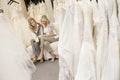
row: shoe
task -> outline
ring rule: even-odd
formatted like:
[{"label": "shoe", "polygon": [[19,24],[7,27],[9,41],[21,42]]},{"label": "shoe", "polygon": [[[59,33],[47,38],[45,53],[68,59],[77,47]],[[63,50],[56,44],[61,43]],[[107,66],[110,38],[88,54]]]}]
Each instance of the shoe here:
[{"label": "shoe", "polygon": [[40,60],[44,57],[42,56],[40,56],[36,59],[39,60]]},{"label": "shoe", "polygon": [[32,59],[33,63],[37,62],[37,58],[35,57],[33,58]]}]

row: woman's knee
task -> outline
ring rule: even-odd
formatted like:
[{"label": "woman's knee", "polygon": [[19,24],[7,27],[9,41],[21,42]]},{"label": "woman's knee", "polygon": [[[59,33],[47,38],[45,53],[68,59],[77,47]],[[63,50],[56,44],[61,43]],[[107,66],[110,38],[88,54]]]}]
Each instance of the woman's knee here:
[{"label": "woman's knee", "polygon": [[49,42],[45,42],[44,44],[44,48],[49,52],[53,51],[52,50],[51,46],[50,48],[50,43]]}]

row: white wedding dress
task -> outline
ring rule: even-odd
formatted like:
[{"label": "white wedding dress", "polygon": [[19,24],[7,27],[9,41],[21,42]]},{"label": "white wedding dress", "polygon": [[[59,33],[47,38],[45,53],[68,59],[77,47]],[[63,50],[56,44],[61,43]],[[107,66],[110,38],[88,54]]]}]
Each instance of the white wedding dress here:
[{"label": "white wedding dress", "polygon": [[120,62],[119,47],[118,34],[117,30],[118,32],[117,28],[118,30],[119,24],[117,15],[117,11],[116,0],[105,0],[105,4],[106,10],[108,17],[109,31],[109,35],[108,40],[109,38],[108,45],[108,50],[107,55],[105,60],[103,72],[101,80],[120,80],[120,71],[119,73],[120,69]]},{"label": "white wedding dress", "polygon": [[61,28],[63,23],[66,11],[64,4],[61,3],[60,2],[56,8],[54,8],[54,11],[55,23],[59,26],[57,27]]},{"label": "white wedding dress", "polygon": [[31,80],[31,75],[33,71],[35,68],[30,58],[30,54],[29,56],[28,53],[27,53],[23,44],[21,41],[21,40],[18,39],[13,31],[5,19],[2,13],[0,13],[0,80]]},{"label": "white wedding dress", "polygon": [[74,45],[74,75],[76,75],[78,67],[79,60],[78,62],[79,58],[82,45],[83,37],[84,25],[84,21],[82,9],[80,5],[81,5],[81,2],[77,2],[73,5],[75,5],[74,10],[74,28],[73,29],[74,33],[73,31],[74,35],[74,43],[73,41]]},{"label": "white wedding dress", "polygon": [[[33,9],[34,17],[33,17],[39,24],[41,20],[41,18],[44,14],[45,15],[48,17],[48,13],[47,9],[46,4],[42,2],[43,3],[40,3],[36,5],[33,4]],[[32,11],[31,10],[31,12],[32,12]]]},{"label": "white wedding dress", "polygon": [[39,23],[40,23],[41,17],[44,15],[46,15],[50,21],[50,22],[54,22],[54,13],[52,7],[51,1],[49,0],[45,0],[45,4],[44,2],[39,3],[36,5],[32,3],[30,5],[28,8],[28,17],[32,17],[33,18]]},{"label": "white wedding dress", "polygon": [[[118,12],[118,14],[119,24],[120,25],[120,0],[117,0],[117,4],[118,8],[117,6]],[[120,32],[120,26],[119,26],[118,27],[118,32],[119,44],[119,50],[120,50]],[[119,54],[120,56],[120,51]],[[120,65],[120,64],[119,63],[119,65]],[[119,71],[120,71],[120,70],[119,69]]]},{"label": "white wedding dress", "polygon": [[55,20],[54,19],[54,9],[53,11],[51,0],[45,0],[45,6],[46,4],[48,18],[52,24]]},{"label": "white wedding dress", "polygon": [[74,59],[72,58],[74,58],[73,47],[73,41],[74,43],[73,34],[73,28],[74,22],[73,24],[74,20],[74,14],[72,13],[74,13],[73,9],[74,11],[74,6],[69,6],[67,10],[66,11],[65,17],[62,25],[59,29],[60,33],[59,31],[59,42],[58,46],[59,60],[60,71],[59,72],[59,80],[74,80],[73,77],[74,72],[73,74],[73,68],[74,64],[73,63]]},{"label": "white wedding dress", "polygon": [[96,56],[96,71],[97,73],[96,74],[97,80],[101,80],[102,75],[104,67],[105,60],[107,55],[108,43],[108,26],[107,17],[105,11],[105,2],[106,1],[103,0],[99,1],[98,6],[98,8],[95,19],[94,18],[94,22],[96,29],[96,51],[97,49]]},{"label": "white wedding dress", "polygon": [[85,1],[81,2],[81,6],[83,13],[84,25],[84,29],[82,45],[79,57],[79,58],[78,62],[79,60],[78,66],[77,73],[75,77],[75,80],[96,80],[96,76],[95,63],[95,55],[96,51],[94,46],[93,35],[92,37],[93,27],[93,21],[92,23],[93,17],[92,18],[93,12],[91,4],[88,0],[88,2],[83,2]]},{"label": "white wedding dress", "polygon": [[33,15],[35,15],[33,11],[34,11],[34,7],[35,5],[34,4],[30,4],[30,6],[28,8],[27,14],[29,18],[31,17],[35,19],[35,16]]},{"label": "white wedding dress", "polygon": [[19,38],[20,38],[22,42],[23,42],[26,47],[30,45],[30,41],[32,38],[32,34],[31,36],[32,33],[29,28],[29,25],[27,20],[24,16],[22,10],[22,8],[20,4],[16,4],[14,3],[11,5],[9,5],[9,10],[8,10],[10,15],[10,19],[12,27],[18,37]]}]

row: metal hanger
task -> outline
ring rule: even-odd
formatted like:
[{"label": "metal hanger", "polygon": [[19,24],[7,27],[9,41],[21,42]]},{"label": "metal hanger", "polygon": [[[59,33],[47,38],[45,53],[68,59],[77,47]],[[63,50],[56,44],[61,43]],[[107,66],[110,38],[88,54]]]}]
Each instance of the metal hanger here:
[{"label": "metal hanger", "polygon": [[20,3],[14,0],[8,0],[10,1],[6,4],[11,5],[12,3],[16,3],[18,4]]}]

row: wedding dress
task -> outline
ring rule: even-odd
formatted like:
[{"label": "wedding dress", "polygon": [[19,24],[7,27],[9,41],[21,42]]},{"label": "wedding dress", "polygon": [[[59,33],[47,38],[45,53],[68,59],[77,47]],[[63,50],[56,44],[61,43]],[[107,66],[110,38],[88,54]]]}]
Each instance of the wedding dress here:
[{"label": "wedding dress", "polygon": [[73,28],[74,16],[73,12],[74,14],[74,6],[69,6],[67,10],[66,11],[65,17],[62,25],[59,29],[60,29],[59,36],[58,52],[59,54],[59,65],[60,69],[59,74],[59,80],[73,80],[73,65],[74,67],[73,60],[74,60],[73,57],[74,57],[73,50],[73,43],[74,41],[73,36],[73,31],[74,33]]},{"label": "wedding dress", "polygon": [[[96,0],[92,0],[91,3],[92,8],[93,6],[93,32],[94,44],[96,50],[97,46],[96,44],[97,38],[96,39],[98,31],[99,30],[96,25],[96,23],[98,15],[99,10],[98,7],[98,2],[97,4]],[[97,29],[98,29],[98,30],[97,31]]]},{"label": "wedding dress", "polygon": [[30,6],[28,8],[28,13],[27,11],[28,17],[31,17],[35,19],[34,16],[34,11],[33,13],[34,9],[34,4],[30,4]]},{"label": "wedding dress", "polygon": [[[120,0],[117,0],[117,6],[118,6],[117,8],[118,10],[117,9],[118,13],[119,24],[120,25]],[[120,27],[119,25],[118,27],[118,32],[119,44],[119,56],[120,54]],[[119,71],[120,71],[120,70],[119,69]]]},{"label": "wedding dress", "polygon": [[41,17],[44,15],[46,15],[50,21],[50,22],[54,22],[54,13],[52,7],[51,1],[49,0],[45,0],[45,4],[44,2],[40,2],[36,5],[32,3],[30,5],[28,8],[28,13],[29,17],[31,17],[35,19],[36,21],[40,23]]},{"label": "wedding dress", "polygon": [[105,4],[106,10],[108,16],[109,26],[109,34],[108,49],[107,56],[105,60],[104,66],[103,73],[101,80],[120,80],[120,72],[119,74],[120,68],[120,63],[119,59],[120,61],[119,51],[119,47],[118,34],[117,29],[119,25],[117,15],[117,11],[116,0],[105,0]]},{"label": "wedding dress", "polygon": [[84,26],[83,28],[84,25],[83,24],[84,22],[83,13],[80,5],[82,4],[80,2],[76,2],[75,5],[74,9],[75,7],[74,12],[74,28],[73,29],[74,33],[73,31],[74,35],[74,74],[75,76],[78,68],[78,66],[79,60],[78,62],[79,58],[79,57],[82,45],[83,37]]},{"label": "wedding dress", "polygon": [[95,63],[95,55],[96,51],[94,46],[93,35],[92,37],[93,27],[93,21],[92,23],[93,17],[92,19],[93,12],[92,7],[90,2],[83,2],[85,1],[81,2],[81,6],[83,13],[84,25],[84,29],[82,45],[79,57],[79,58],[78,62],[79,60],[78,66],[77,73],[75,77],[75,80],[96,80],[96,76]]},{"label": "wedding dress", "polygon": [[120,24],[120,0],[117,0],[117,4],[118,8],[117,7],[118,15],[117,13],[119,21]]},{"label": "wedding dress", "polygon": [[27,19],[24,17],[21,6],[19,5],[21,4],[17,4],[13,3],[12,5],[9,5],[10,9],[9,7],[10,11],[9,10],[11,24],[13,28],[13,29],[17,35],[18,37],[19,38],[20,38],[23,43],[24,43],[26,47],[30,45],[30,41],[32,38],[31,31],[30,31]]},{"label": "wedding dress", "polygon": [[0,45],[1,43],[0,48],[0,80],[31,80],[31,75],[32,73],[35,68],[30,58],[30,55],[28,55],[23,44],[16,36],[14,32],[9,25],[5,19],[3,14],[1,12],[0,15]]},{"label": "wedding dress", "polygon": [[44,14],[45,15],[48,17],[48,13],[46,5],[44,2],[39,3],[38,5],[34,5],[34,12],[35,20],[40,23],[41,18]]},{"label": "wedding dress", "polygon": [[55,21],[54,18],[54,11],[52,7],[51,0],[45,0],[46,10],[47,8],[48,19],[51,20],[49,21],[53,23]]},{"label": "wedding dress", "polygon": [[96,70],[97,74],[96,72],[97,80],[101,80],[102,75],[104,67],[104,64],[106,57],[108,45],[108,27],[107,18],[105,10],[105,5],[104,0],[100,0],[102,1],[99,1],[98,6],[98,11],[97,9],[98,13],[97,11],[96,16],[94,20],[94,23],[96,27],[96,47],[97,45],[96,51],[97,49],[96,56]]},{"label": "wedding dress", "polygon": [[64,8],[64,4],[60,3],[58,5],[54,10],[55,23],[59,26],[57,27],[62,27],[62,26],[64,19],[66,11],[65,6]]}]

